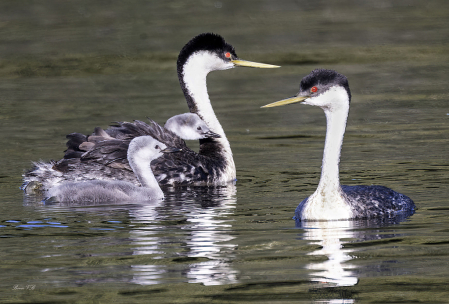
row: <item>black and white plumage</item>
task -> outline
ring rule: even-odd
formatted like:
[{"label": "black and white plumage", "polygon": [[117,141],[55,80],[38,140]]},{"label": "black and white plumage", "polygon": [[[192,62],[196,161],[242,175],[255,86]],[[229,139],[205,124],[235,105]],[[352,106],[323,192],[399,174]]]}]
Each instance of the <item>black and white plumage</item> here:
[{"label": "black and white plumage", "polygon": [[[174,116],[167,120],[163,128],[155,122],[150,119],[150,125],[137,120],[133,123],[123,122],[118,122],[118,126],[114,126],[104,130],[99,127],[95,128],[94,133],[88,136],[78,133],[73,133],[67,136],[70,140],[67,142],[66,159],[78,158],[85,159],[95,159],[106,165],[110,163],[114,166],[116,161],[127,160],[127,148],[130,141],[133,138],[150,134],[159,140],[175,142],[177,146],[183,145],[182,149],[187,149],[184,140],[196,140],[210,138],[220,138],[220,136],[210,130],[202,119],[197,114],[191,113],[185,113]],[[86,155],[85,151],[89,151]],[[105,149],[106,146],[110,148]]]},{"label": "black and white plumage", "polygon": [[[148,124],[138,121],[132,124],[124,122],[113,128],[106,130],[97,127],[92,135],[88,136],[77,133],[68,135],[69,140],[67,146],[66,156],[70,156],[57,162],[45,163],[36,163],[34,168],[26,174],[23,189],[28,193],[32,193],[36,190],[44,190],[49,189],[60,183],[71,181],[96,180],[111,180],[128,181],[139,186],[139,182],[129,163],[129,154],[128,148],[132,139],[151,134],[159,141],[165,141],[173,143],[181,151],[195,153],[186,146],[184,140],[179,136],[185,136],[189,139],[196,140],[210,137],[219,138],[218,134],[212,132],[200,118],[197,114],[185,113],[170,118],[166,124],[168,128],[162,127],[153,121]],[[127,132],[121,131],[122,125]],[[131,130],[133,131],[131,135],[127,134]],[[151,170],[150,164],[146,170]]]},{"label": "black and white plumage", "polygon": [[[179,81],[191,113],[197,114],[205,123],[210,130],[219,136],[200,139],[200,151],[196,153],[188,148],[182,140],[153,122],[149,124],[139,121],[133,123],[123,122],[117,126],[108,128],[105,132],[110,138],[96,149],[94,153],[85,154],[83,150],[88,137],[78,133],[69,134],[68,149],[59,167],[67,179],[83,179],[86,173],[90,179],[92,175],[99,179],[109,179],[113,176],[118,179],[133,180],[133,175],[126,171],[126,160],[120,160],[114,157],[116,151],[125,148],[122,139],[131,139],[137,136],[149,135],[170,146],[182,149],[182,152],[170,155],[166,155],[153,161],[151,167],[160,184],[196,184],[219,185],[235,180],[236,176],[236,171],[230,144],[213,110],[207,90],[206,77],[209,72],[216,70],[224,70],[239,66],[262,68],[276,68],[277,66],[245,61],[238,58],[233,47],[220,36],[215,34],[207,33],[196,36],[184,46],[179,55],[177,63],[177,70]],[[42,170],[37,169],[25,175],[25,182],[33,175],[42,175]]]},{"label": "black and white plumage", "polygon": [[415,209],[415,204],[409,197],[382,186],[341,186],[339,179],[339,165],[341,149],[348,115],[351,97],[347,78],[343,75],[331,70],[318,69],[313,71],[302,79],[299,92],[296,96],[263,106],[268,107],[280,106],[300,102],[304,104],[321,107],[325,113],[327,121],[327,127],[321,175],[320,181],[316,191],[310,196],[302,201],[296,209],[295,214],[297,220],[331,220],[354,219],[385,217],[394,217],[402,213],[412,215]]},{"label": "black and white plumage", "polygon": [[46,196],[59,202],[69,203],[74,202],[82,203],[115,202],[122,202],[126,201],[130,202],[162,199],[165,196],[152,172],[148,169],[152,160],[156,159],[166,153],[179,151],[175,149],[168,148],[162,143],[149,136],[141,136],[135,138],[130,142],[127,155],[128,162],[141,186],[141,187],[127,181],[107,180],[101,180],[70,182],[64,182],[53,187],[46,191]]}]

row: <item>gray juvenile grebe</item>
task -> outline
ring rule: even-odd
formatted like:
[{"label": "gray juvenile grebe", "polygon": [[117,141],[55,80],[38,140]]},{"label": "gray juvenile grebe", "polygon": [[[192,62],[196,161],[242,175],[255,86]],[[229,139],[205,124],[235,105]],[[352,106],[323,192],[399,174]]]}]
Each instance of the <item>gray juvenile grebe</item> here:
[{"label": "gray juvenile grebe", "polygon": [[[107,175],[107,181],[114,180],[125,180],[132,181],[135,185],[139,185],[139,180],[129,162],[130,153],[128,149],[131,139],[116,139],[107,134],[102,128],[96,127],[95,133],[85,139],[78,147],[81,150],[85,151],[80,158],[76,159],[63,159],[56,163],[36,163],[34,169],[28,173],[25,178],[26,182],[22,187],[27,193],[32,193],[36,190],[48,190],[61,183],[66,183],[70,181],[95,180],[98,185],[102,183],[97,180],[98,172],[88,170],[92,167],[79,165],[79,160],[96,158],[99,150],[102,157],[101,162],[96,162],[95,168],[104,171],[100,178],[104,180]],[[221,137],[210,130],[197,114],[189,113],[173,116],[166,123],[166,130],[154,122],[151,123],[153,127],[171,138],[179,146],[185,145],[183,139],[197,140],[210,137],[215,138]],[[71,166],[73,160],[75,160],[77,166],[66,174],[67,167]],[[150,163],[148,163],[147,170],[151,171]],[[114,165],[110,167],[104,166],[110,163]],[[113,174],[118,172],[123,172],[117,176]]]},{"label": "gray juvenile grebe", "polygon": [[68,203],[72,202],[87,203],[133,201],[141,201],[162,199],[164,194],[152,172],[149,168],[151,161],[161,156],[165,153],[180,151],[176,149],[167,148],[163,143],[161,143],[150,136],[141,136],[133,139],[129,145],[127,158],[132,169],[142,187],[139,187],[132,183],[124,181],[103,180],[68,182],[64,182],[55,186],[46,191],[46,196],[52,200]]},{"label": "gray juvenile grebe", "polygon": [[[192,183],[199,184],[223,184],[236,179],[236,170],[229,142],[212,108],[207,91],[206,78],[209,72],[216,70],[224,70],[239,66],[243,66],[259,68],[276,68],[277,66],[239,60],[233,47],[217,34],[205,33],[195,37],[185,45],[178,56],[177,71],[179,80],[191,113],[196,113],[204,121],[211,131],[219,135],[219,138],[208,138],[200,140],[200,149],[198,153],[188,149],[184,142],[180,140],[153,122],[149,125],[137,120],[133,123],[123,122],[117,126],[108,128],[105,132],[111,137],[117,139],[131,139],[137,136],[149,135],[169,146],[182,149],[182,152],[162,156],[152,162],[151,167],[159,183],[164,184]],[[99,149],[85,157],[84,151],[79,146],[88,140],[86,136],[78,133],[68,135],[69,140],[67,143],[68,149],[60,166],[56,167],[69,180],[83,179],[85,174],[94,175],[96,179],[108,179],[112,176],[116,179],[134,181],[135,177],[121,164],[116,163],[109,153],[126,148],[122,142],[111,141],[108,148]],[[25,175],[25,183],[32,180],[31,176],[38,176],[42,170],[37,167]]]},{"label": "gray juvenile grebe", "polygon": [[[165,130],[156,123],[150,120],[151,124],[158,127],[158,130],[170,131],[175,134],[168,133],[171,135],[175,135],[183,140],[196,140],[208,138],[220,138],[220,136],[210,130],[202,119],[197,114],[191,113],[184,113],[172,117],[168,119],[164,126]],[[95,144],[101,141],[114,140],[118,139],[123,141],[113,153],[118,161],[127,157],[127,145],[132,137],[126,133],[117,128],[109,129],[105,131],[101,128],[97,127],[92,135],[87,137],[78,133],[71,134],[69,137],[80,135],[82,138],[82,144],[75,143],[78,150],[85,151],[95,150]],[[137,121],[133,124],[127,123],[118,123],[126,126],[130,124],[134,131],[134,137],[139,136],[143,136],[147,133],[152,133],[147,131],[149,125],[139,121]],[[142,125],[141,130],[137,129],[138,125]]]},{"label": "gray juvenile grebe", "polygon": [[327,128],[320,181],[316,191],[312,195],[301,202],[295,211],[296,220],[334,220],[381,217],[391,217],[405,213],[413,214],[416,206],[409,197],[382,186],[341,186],[339,179],[339,165],[341,149],[348,115],[351,97],[347,78],[343,75],[331,70],[317,69],[302,79],[299,92],[296,96],[263,106],[264,107],[275,107],[300,102],[308,105],[319,106],[324,110],[327,121]]},{"label": "gray juvenile grebe", "polygon": [[172,117],[167,120],[164,126],[164,128],[171,131],[184,140],[196,140],[210,138],[220,138],[220,135],[211,131],[204,121],[196,114],[190,113],[184,113]]}]

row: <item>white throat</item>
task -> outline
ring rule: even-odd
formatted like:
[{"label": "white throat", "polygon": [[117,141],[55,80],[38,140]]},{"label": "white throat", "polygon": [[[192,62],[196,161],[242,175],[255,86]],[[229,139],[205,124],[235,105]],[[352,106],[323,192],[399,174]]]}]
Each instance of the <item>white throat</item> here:
[{"label": "white throat", "polygon": [[156,196],[160,198],[164,197],[163,191],[161,189],[151,169],[151,163],[152,159],[158,158],[158,155],[151,159],[143,155],[148,154],[143,151],[150,148],[146,147],[134,153],[130,154],[128,150],[128,160],[131,167],[134,173],[141,184],[142,187],[151,188],[157,191]]},{"label": "white throat", "polygon": [[212,131],[224,137],[225,133],[215,114],[210,101],[207,89],[206,76],[207,78],[208,73],[214,70],[222,70],[232,68],[233,64],[225,64],[222,59],[219,58],[215,55],[209,52],[202,51],[195,53],[189,57],[183,68],[183,79],[190,96],[192,97],[197,106],[198,114]]},{"label": "white throat", "polygon": [[350,207],[344,198],[339,179],[339,168],[340,156],[349,108],[349,99],[345,90],[340,87],[336,87],[323,94],[322,98],[328,100],[328,105],[322,106],[326,116],[327,126],[325,143],[323,155],[321,175],[318,187],[314,193],[309,197],[303,213],[304,219],[315,220],[334,220],[352,218],[352,212]]},{"label": "white throat", "polygon": [[228,167],[223,178],[223,182],[227,182],[236,178],[236,172],[230,144],[220,123],[216,116],[211,104],[208,93],[206,79],[208,73],[214,70],[223,70],[233,68],[233,63],[227,63],[213,54],[209,52],[202,51],[191,55],[183,67],[183,80],[190,96],[192,97],[197,107],[198,112],[197,113],[211,131],[218,134],[222,137],[214,139],[214,141],[221,144],[224,157],[227,159]]}]

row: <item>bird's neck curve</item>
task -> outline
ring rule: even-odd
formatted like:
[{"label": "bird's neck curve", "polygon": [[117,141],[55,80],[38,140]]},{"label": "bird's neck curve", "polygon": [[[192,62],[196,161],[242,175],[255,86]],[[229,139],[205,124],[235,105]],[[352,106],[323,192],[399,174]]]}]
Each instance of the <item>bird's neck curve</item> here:
[{"label": "bird's neck curve", "polygon": [[181,87],[183,91],[191,113],[196,113],[206,124],[211,131],[220,135],[220,138],[200,140],[200,154],[214,158],[219,157],[224,158],[226,163],[225,174],[224,180],[228,181],[236,178],[236,172],[230,144],[220,123],[215,114],[208,95],[206,79],[209,72],[219,69],[225,69],[222,67],[217,67],[210,58],[211,55],[206,52],[199,52],[190,56],[183,66],[178,66],[178,75]]},{"label": "bird's neck curve", "polygon": [[142,187],[150,188],[155,191],[155,197],[151,198],[163,198],[164,194],[157,181],[151,169],[150,163],[152,159],[148,159],[139,155],[139,151],[135,153],[128,153],[128,161],[133,171],[140,183]]},{"label": "bird's neck curve", "polygon": [[349,108],[349,97],[345,90],[339,89],[331,93],[331,102],[326,106],[322,106],[326,116],[327,124],[325,144],[323,155],[322,167],[320,180],[317,189],[308,199],[302,215],[302,219],[311,220],[338,220],[352,218],[352,210],[341,187],[339,179],[339,162]]},{"label": "bird's neck curve", "polygon": [[321,175],[319,184],[317,190],[318,191],[325,194],[340,192],[341,190],[339,175],[339,166],[341,151],[346,125],[349,108],[349,104],[346,106],[342,106],[333,109],[329,108],[324,108],[327,124],[325,143],[323,155]]},{"label": "bird's neck curve", "polygon": [[180,83],[189,107],[191,113],[197,113],[200,117],[212,131],[223,136],[225,135],[224,131],[216,116],[211,104],[207,89],[207,84],[206,80],[208,73],[216,69],[212,55],[207,52],[199,52],[191,55],[183,65],[184,66],[178,66],[178,75]]}]

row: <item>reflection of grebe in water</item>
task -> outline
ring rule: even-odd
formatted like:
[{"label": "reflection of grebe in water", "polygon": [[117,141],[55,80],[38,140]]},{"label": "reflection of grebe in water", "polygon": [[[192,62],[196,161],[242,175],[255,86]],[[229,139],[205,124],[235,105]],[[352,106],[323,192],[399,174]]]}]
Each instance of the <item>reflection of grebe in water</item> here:
[{"label": "reflection of grebe in water", "polygon": [[350,255],[351,249],[344,249],[342,239],[348,239],[353,237],[353,221],[304,221],[302,226],[305,230],[304,235],[304,239],[311,241],[312,244],[320,245],[322,248],[308,254],[313,255],[322,255],[327,257],[327,261],[307,264],[307,268],[316,271],[310,274],[313,276],[312,281],[320,282],[326,286],[352,286],[358,283],[358,279],[355,274],[350,269],[355,267],[349,263],[345,263],[353,259]]},{"label": "reflection of grebe in water", "polygon": [[236,199],[236,186],[232,184],[225,187],[217,188],[214,195],[218,197],[212,199],[214,205],[206,208],[197,206],[191,209],[188,221],[190,222],[189,227],[191,234],[187,243],[190,250],[189,257],[201,260],[208,259],[191,266],[187,274],[190,283],[201,283],[205,285],[220,285],[237,283],[237,271],[232,268],[232,261],[235,257],[234,251],[237,245],[231,242],[235,237],[231,235],[232,231],[232,219],[229,218],[234,211]]},{"label": "reflection of grebe in water", "polygon": [[237,283],[238,271],[233,268],[232,263],[236,255],[234,251],[238,245],[233,242],[232,220],[228,217],[234,212],[236,199],[236,188],[234,184],[221,187],[195,187],[194,191],[182,191],[166,192],[166,199],[157,205],[142,205],[141,209],[130,209],[131,223],[137,227],[131,230],[130,235],[132,242],[134,255],[145,255],[144,262],[132,265],[133,273],[132,282],[141,285],[148,285],[179,282],[200,283],[207,285],[220,285]]},{"label": "reflection of grebe in water", "polygon": [[406,220],[406,216],[403,214],[395,217],[384,219],[358,220],[322,221],[296,221],[296,227],[304,229],[302,239],[308,240],[312,244],[320,245],[319,249],[309,253],[309,255],[323,256],[328,258],[324,261],[311,262],[305,267],[313,271],[310,275],[312,276],[311,281],[315,282],[317,288],[326,287],[353,286],[357,283],[361,276],[366,276],[365,271],[370,272],[373,268],[379,271],[379,268],[383,266],[383,261],[375,260],[370,265],[361,267],[351,263],[358,251],[365,250],[364,245],[364,241],[371,248],[373,243],[371,242],[396,237],[400,234],[392,233],[394,226]]},{"label": "reflection of grebe in water", "polygon": [[401,213],[412,215],[416,206],[409,197],[382,186],[341,186],[339,179],[339,164],[341,150],[351,98],[348,82],[345,76],[334,71],[330,70],[316,69],[302,79],[299,93],[294,97],[269,104],[263,107],[272,107],[301,102],[305,104],[321,107],[325,113],[327,121],[327,128],[320,182],[315,192],[300,203],[295,212],[296,218],[300,220],[333,220],[387,217],[393,217]]}]

